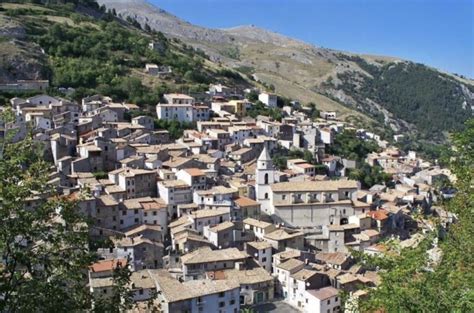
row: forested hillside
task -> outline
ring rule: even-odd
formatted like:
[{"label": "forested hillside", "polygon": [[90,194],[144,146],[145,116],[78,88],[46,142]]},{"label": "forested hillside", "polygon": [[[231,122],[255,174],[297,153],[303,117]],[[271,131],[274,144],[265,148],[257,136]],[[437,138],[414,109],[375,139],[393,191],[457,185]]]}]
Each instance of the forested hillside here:
[{"label": "forested hillside", "polygon": [[[443,140],[446,132],[459,130],[463,127],[463,123],[472,116],[471,106],[474,102],[473,93],[474,89],[473,85],[463,85],[451,76],[441,73],[421,64],[406,62],[389,63],[382,66],[373,65],[358,57],[353,57],[349,60],[356,62],[369,75],[353,72],[347,72],[338,74],[341,84],[332,88],[343,90],[348,95],[355,99],[361,110],[377,118],[382,122],[392,119],[400,119],[416,127],[424,139],[438,141]],[[375,104],[380,105],[381,109],[374,109]],[[384,109],[389,112],[385,116],[382,109]],[[411,128],[408,126],[400,130],[406,130]]]},{"label": "forested hillside", "polygon": [[[54,93],[57,87],[70,87],[76,89],[72,97],[76,99],[96,93],[109,95],[117,101],[128,101],[142,105],[153,105],[157,103],[164,92],[171,91],[197,92],[206,90],[210,82],[223,82],[232,85],[249,85],[238,73],[211,62],[205,54],[175,39],[169,40],[161,33],[150,29],[142,30],[140,25],[131,19],[125,21],[117,18],[113,11],[100,7],[94,1],[62,1],[68,4],[54,4],[60,1],[50,1],[45,5],[39,5],[11,3],[2,4],[0,14],[3,19],[17,24],[26,34],[21,40],[27,43],[34,43],[42,48],[48,60],[43,66],[43,79],[50,79],[52,87],[50,92]],[[144,75],[144,68],[147,63],[170,66],[173,72],[164,79]],[[148,45],[153,41],[158,49],[150,49]],[[11,39],[3,36],[3,40],[7,42]],[[9,67],[1,70],[8,72]]]}]

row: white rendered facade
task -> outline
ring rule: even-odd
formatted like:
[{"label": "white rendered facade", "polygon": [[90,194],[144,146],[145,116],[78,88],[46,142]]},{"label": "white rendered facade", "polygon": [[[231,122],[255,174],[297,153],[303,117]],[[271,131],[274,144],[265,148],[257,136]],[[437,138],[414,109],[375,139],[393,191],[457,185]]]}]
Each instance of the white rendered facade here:
[{"label": "white rendered facade", "polygon": [[271,197],[271,189],[270,185],[275,183],[275,171],[273,167],[273,163],[271,158],[266,147],[266,145],[257,161],[256,178],[255,189],[256,187],[256,201],[260,203],[262,211],[268,214],[272,214],[272,207],[270,199]]}]

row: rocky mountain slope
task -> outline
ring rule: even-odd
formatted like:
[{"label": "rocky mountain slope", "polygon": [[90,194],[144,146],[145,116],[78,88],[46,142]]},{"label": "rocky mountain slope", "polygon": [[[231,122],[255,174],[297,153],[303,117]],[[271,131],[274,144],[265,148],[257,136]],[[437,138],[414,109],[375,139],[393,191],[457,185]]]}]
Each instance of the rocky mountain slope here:
[{"label": "rocky mountain slope", "polygon": [[27,79],[40,79],[46,75],[45,70],[46,58],[38,44],[26,41],[26,32],[25,27],[10,17],[2,15],[0,15],[0,82],[7,82]]},{"label": "rocky mountain slope", "polygon": [[[277,93],[300,100],[304,103],[313,102],[322,110],[335,110],[345,117],[361,116],[353,113],[359,112],[388,126],[396,133],[422,133],[425,138],[435,133],[434,141],[443,140],[445,132],[459,128],[472,113],[471,107],[474,103],[474,81],[439,72],[435,69],[390,57],[359,55],[319,47],[253,26],[242,26],[229,29],[209,29],[191,24],[142,0],[99,0],[100,3],[114,9],[122,17],[131,17],[139,22],[167,35],[178,38],[205,51],[214,60],[229,66],[274,88]],[[373,84],[382,80],[385,74],[392,74],[389,84]],[[435,127],[430,127],[419,119],[443,122]],[[388,92],[391,83],[396,83],[399,94],[395,95]],[[421,81],[416,77],[430,77]],[[405,86],[401,79],[411,84]]]}]

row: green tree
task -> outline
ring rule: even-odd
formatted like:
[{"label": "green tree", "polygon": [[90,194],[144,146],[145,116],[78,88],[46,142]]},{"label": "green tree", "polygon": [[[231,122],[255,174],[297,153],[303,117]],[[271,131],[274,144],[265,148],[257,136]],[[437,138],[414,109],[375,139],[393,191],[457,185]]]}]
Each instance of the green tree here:
[{"label": "green tree", "polygon": [[0,165],[0,219],[2,223],[0,230],[0,251],[4,261],[0,271],[0,311],[17,312],[28,312],[37,311],[39,307],[42,311],[59,312],[67,308],[77,311],[82,311],[90,306],[90,296],[85,284],[84,270],[91,262],[94,256],[87,250],[88,230],[83,218],[75,211],[75,203],[61,197],[55,196],[55,190],[47,183],[50,165],[43,160],[40,147],[29,138],[18,143],[5,145]]},{"label": "green tree", "polygon": [[[59,194],[55,186],[49,183],[51,165],[43,159],[44,146],[31,139],[33,134],[28,134],[27,138],[17,143],[10,142],[15,131],[9,130],[0,146],[0,254],[3,260],[0,269],[0,312],[64,312],[68,311],[79,312],[91,310],[92,300],[87,284],[87,268],[96,259],[96,255],[88,249],[89,237],[89,229],[86,217],[78,211],[77,203],[69,198]],[[8,110],[0,118],[4,122],[11,121],[12,117]],[[119,301],[110,305],[107,310],[114,310],[123,303]],[[127,284],[123,277],[117,281],[117,289]],[[119,295],[126,296],[122,288]]]},{"label": "green tree", "polygon": [[126,266],[122,266],[119,264],[114,270],[113,277],[113,281],[112,296],[110,297],[95,299],[94,306],[94,312],[103,312],[118,313],[123,312],[132,308],[133,304],[132,298],[133,296],[133,291],[130,287],[130,280],[131,272]]}]

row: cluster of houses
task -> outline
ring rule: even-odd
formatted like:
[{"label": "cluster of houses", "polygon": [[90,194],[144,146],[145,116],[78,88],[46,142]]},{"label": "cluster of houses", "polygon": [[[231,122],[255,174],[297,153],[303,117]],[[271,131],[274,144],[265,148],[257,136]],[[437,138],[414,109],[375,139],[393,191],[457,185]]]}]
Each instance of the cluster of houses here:
[{"label": "cluster of houses", "polygon": [[[110,240],[112,244],[98,249],[101,260],[89,267],[89,289],[96,299],[113,297],[114,271],[117,267],[128,267],[132,273],[129,285],[136,308],[142,308],[150,303],[161,312],[238,312],[243,307],[282,299],[299,312],[337,312],[341,310],[341,290],[355,297],[363,296],[368,288],[375,288],[381,282],[378,273],[354,262],[349,250],[361,251],[373,255],[384,253],[385,246],[379,241],[389,236],[409,241],[420,226],[413,218],[413,210],[430,211],[433,201],[433,184],[441,175],[450,176],[446,170],[435,168],[412,153],[404,155],[392,146],[366,157],[369,164],[378,165],[393,176],[394,186],[376,185],[364,191],[359,182],[346,178],[346,171],[355,167],[354,161],[326,154],[327,147],[333,144],[335,134],[352,126],[338,120],[335,112],[321,112],[321,119],[311,120],[304,108],[282,107],[285,116],[279,122],[264,116],[249,118],[246,113],[254,104],[243,96],[235,98],[236,91],[222,85],[212,85],[209,90],[209,101],[198,104],[191,95],[165,94],[162,101],[156,105],[156,116],[140,115],[127,120],[126,116],[140,109],[134,104],[116,103],[109,97],[96,95],[84,98],[80,104],[45,94],[26,99],[14,98],[10,102],[17,121],[0,126],[0,136],[14,133],[13,140],[22,140],[31,130],[34,139],[44,143],[46,157],[54,162],[55,169],[48,178],[59,192],[77,202],[77,210],[92,220],[89,236],[98,241]],[[283,149],[309,151],[316,163],[324,167],[324,174],[316,170],[316,166],[301,159],[288,159],[285,170],[276,169],[271,155]],[[155,129],[155,118],[193,123],[196,128],[186,130],[182,138],[172,141],[167,130]],[[262,93],[257,98],[268,107],[277,107],[277,95]],[[27,206],[34,208],[39,199],[27,199]],[[365,131],[359,130],[360,140],[368,140]]]}]

